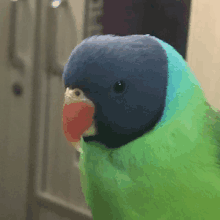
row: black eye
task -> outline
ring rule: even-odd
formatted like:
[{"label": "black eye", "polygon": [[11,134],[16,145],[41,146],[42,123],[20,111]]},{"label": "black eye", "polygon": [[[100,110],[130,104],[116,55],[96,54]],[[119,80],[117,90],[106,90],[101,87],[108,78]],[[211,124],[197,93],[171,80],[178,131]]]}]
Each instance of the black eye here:
[{"label": "black eye", "polygon": [[116,93],[120,93],[124,92],[125,88],[125,82],[123,81],[117,81],[114,85],[114,90]]}]

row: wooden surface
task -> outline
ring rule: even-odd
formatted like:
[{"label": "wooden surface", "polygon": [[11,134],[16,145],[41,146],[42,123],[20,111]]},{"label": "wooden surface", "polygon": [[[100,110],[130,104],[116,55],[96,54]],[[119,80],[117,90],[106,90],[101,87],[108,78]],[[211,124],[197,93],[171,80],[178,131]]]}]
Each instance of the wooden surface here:
[{"label": "wooden surface", "polygon": [[205,92],[206,97],[210,103],[216,108],[220,109],[220,50],[220,14],[219,10],[220,6],[220,0],[214,0],[210,1],[208,0],[193,0],[192,2],[189,34],[188,43],[187,60],[190,66],[195,73],[203,88]]}]

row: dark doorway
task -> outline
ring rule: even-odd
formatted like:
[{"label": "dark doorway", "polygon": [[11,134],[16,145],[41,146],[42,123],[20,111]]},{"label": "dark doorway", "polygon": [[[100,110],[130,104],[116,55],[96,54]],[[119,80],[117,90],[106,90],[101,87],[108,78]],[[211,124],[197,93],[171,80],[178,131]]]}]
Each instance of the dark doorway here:
[{"label": "dark doorway", "polygon": [[104,0],[104,6],[103,8],[104,12],[102,17],[101,22],[103,26],[103,34],[113,34],[122,36],[126,35],[137,34],[149,34],[159,38],[163,40],[171,45],[185,58],[186,54],[186,50],[188,31],[191,0],[120,0]]}]

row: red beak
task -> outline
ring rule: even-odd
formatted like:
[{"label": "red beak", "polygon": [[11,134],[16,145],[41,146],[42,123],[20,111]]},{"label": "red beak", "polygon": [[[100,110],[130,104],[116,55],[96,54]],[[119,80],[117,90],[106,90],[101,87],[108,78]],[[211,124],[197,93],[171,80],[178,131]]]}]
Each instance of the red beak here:
[{"label": "red beak", "polygon": [[76,142],[80,141],[80,139],[83,133],[92,125],[94,112],[94,107],[86,103],[82,102],[76,102],[78,103],[65,104],[63,108],[63,127],[64,133],[68,141],[72,142]]}]

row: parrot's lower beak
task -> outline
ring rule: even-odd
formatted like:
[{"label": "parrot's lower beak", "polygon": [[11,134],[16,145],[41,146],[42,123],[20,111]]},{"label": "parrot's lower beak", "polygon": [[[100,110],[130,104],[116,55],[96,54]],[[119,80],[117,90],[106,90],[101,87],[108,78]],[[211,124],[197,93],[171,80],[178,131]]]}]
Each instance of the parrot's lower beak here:
[{"label": "parrot's lower beak", "polygon": [[93,102],[86,97],[83,92],[83,91],[77,88],[72,90],[68,88],[67,88],[65,92],[64,98],[63,113],[63,127],[64,133],[68,141],[70,141],[77,151],[80,151],[80,139],[85,136],[89,136],[94,135],[97,133],[95,126],[95,124],[93,118],[95,110],[95,106]]},{"label": "parrot's lower beak", "polygon": [[80,145],[80,141],[76,142],[71,142],[71,143],[75,148],[79,153],[81,149]]}]

